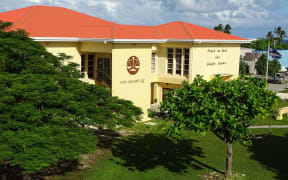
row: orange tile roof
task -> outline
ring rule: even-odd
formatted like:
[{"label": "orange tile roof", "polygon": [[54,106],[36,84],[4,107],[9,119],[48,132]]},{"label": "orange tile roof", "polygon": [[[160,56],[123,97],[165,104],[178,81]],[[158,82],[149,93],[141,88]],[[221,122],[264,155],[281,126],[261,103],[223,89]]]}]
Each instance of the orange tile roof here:
[{"label": "orange tile roof", "polygon": [[71,10],[61,7],[37,6],[31,6],[24,8],[1,13],[0,14],[0,20],[13,22],[12,30],[19,29],[24,29],[28,32],[30,37],[49,37],[76,38],[109,39],[148,39],[163,40],[167,39],[174,40],[220,40],[248,40],[243,38],[227,34],[185,22],[173,22],[156,26],[122,25],[91,16]]}]

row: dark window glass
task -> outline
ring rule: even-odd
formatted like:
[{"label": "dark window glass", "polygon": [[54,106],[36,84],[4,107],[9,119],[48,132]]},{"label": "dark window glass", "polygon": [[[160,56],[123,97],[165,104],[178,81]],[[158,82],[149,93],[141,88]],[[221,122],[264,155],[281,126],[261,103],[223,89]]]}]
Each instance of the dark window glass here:
[{"label": "dark window glass", "polygon": [[190,53],[189,49],[184,49],[184,75],[188,76],[189,74],[189,58],[190,54],[189,51]]},{"label": "dark window glass", "polygon": [[176,51],[176,74],[182,75],[181,74],[182,60],[182,49],[177,48]]},{"label": "dark window glass", "polygon": [[90,78],[94,78],[94,55],[88,55],[88,77]]},{"label": "dark window glass", "polygon": [[167,61],[168,65],[167,63],[167,73],[172,74],[173,74],[173,48],[168,48]]},{"label": "dark window glass", "polygon": [[81,74],[84,74],[85,70],[85,55],[81,55]]}]

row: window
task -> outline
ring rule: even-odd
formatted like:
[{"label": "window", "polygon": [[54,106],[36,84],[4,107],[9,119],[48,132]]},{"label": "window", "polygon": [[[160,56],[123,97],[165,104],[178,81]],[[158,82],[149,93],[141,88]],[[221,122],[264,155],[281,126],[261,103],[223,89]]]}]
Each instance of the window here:
[{"label": "window", "polygon": [[94,78],[94,55],[88,55],[88,77],[90,78]]},{"label": "window", "polygon": [[151,62],[151,72],[154,73],[156,72],[156,60],[155,57],[156,59],[156,54],[154,53],[152,53]]},{"label": "window", "polygon": [[81,55],[81,74],[83,75],[85,71],[85,58],[86,56],[85,55]]},{"label": "window", "polygon": [[190,53],[189,49],[184,49],[184,75],[187,76],[189,75],[189,51]]},{"label": "window", "polygon": [[176,51],[176,74],[182,75],[181,74],[182,70],[181,72],[182,66],[182,49],[177,48]]},{"label": "window", "polygon": [[167,61],[168,59],[167,70],[168,75],[169,74],[173,74],[173,48],[168,48],[168,53],[167,58],[168,56]]}]

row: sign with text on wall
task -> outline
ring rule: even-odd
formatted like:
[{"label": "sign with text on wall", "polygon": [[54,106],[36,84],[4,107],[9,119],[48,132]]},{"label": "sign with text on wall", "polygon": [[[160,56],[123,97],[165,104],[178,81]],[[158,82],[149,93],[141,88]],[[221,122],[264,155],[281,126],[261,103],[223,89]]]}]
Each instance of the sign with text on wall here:
[{"label": "sign with text on wall", "polygon": [[226,54],[229,51],[226,49],[215,49],[209,48],[208,50],[207,48],[207,53],[209,54],[213,54],[213,57],[214,59],[210,61],[208,61],[206,65],[209,66],[222,65],[226,65],[227,63],[227,61],[224,61],[221,56]]}]

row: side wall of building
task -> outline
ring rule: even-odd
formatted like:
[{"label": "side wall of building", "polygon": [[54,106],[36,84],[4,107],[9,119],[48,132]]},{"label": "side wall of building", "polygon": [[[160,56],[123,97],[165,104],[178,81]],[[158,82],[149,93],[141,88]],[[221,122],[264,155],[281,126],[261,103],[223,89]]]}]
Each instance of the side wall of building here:
[{"label": "side wall of building", "polygon": [[193,45],[192,54],[192,79],[198,74],[203,75],[204,78],[208,80],[212,78],[213,76],[217,74],[226,75],[232,75],[232,78],[237,78],[239,73],[240,48],[240,44],[195,44]]}]

